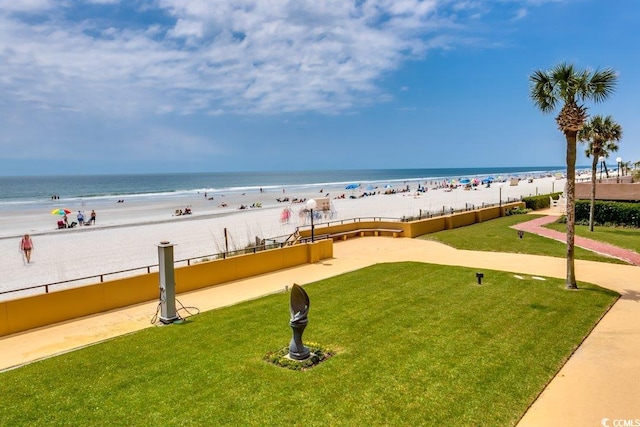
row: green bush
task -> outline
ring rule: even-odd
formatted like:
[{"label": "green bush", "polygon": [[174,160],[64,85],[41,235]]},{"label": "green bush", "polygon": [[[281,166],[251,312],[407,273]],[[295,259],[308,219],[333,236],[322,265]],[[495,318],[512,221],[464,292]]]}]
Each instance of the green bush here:
[{"label": "green bush", "polygon": [[505,216],[515,215],[526,214],[532,211],[530,209],[518,207],[516,208],[510,209],[505,211]]},{"label": "green bush", "polygon": [[[640,227],[640,203],[605,201],[595,201],[594,218],[594,223],[598,225],[610,225],[634,227],[636,228]],[[590,201],[586,200],[577,200],[575,207],[575,215],[576,223],[588,223],[590,207]]]},{"label": "green bush", "polygon": [[549,194],[535,196],[525,197],[522,199],[527,209],[534,210],[546,209],[550,207],[550,197],[552,197],[557,200],[562,193],[562,192],[557,192]]}]

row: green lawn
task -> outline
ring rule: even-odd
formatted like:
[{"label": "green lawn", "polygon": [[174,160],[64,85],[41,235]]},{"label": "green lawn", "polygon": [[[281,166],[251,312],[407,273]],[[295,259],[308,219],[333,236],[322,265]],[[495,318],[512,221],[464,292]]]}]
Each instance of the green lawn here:
[{"label": "green lawn", "polygon": [[[509,227],[518,223],[528,221],[539,217],[542,215],[513,215],[463,227],[427,234],[419,238],[437,241],[459,249],[484,251],[518,253],[542,255],[566,258],[566,244],[558,241],[528,233],[526,233],[523,239],[519,238],[516,230]],[[628,264],[621,260],[603,256],[576,246],[575,251],[575,259],[624,264]]]},{"label": "green lawn", "polygon": [[309,323],[303,339],[336,349],[337,355],[306,372],[286,370],[262,361],[263,354],[287,345],[292,334],[288,326],[289,295],[282,293],[194,316],[183,324],[152,328],[0,374],[4,390],[0,407],[2,425],[183,426],[225,425],[232,426],[414,426],[418,425],[495,426],[514,425],[551,378],[616,299],[616,293],[580,282],[580,291],[565,291],[563,279],[519,279],[509,273],[485,270],[483,286],[476,285],[476,270],[408,262],[381,264],[305,286],[311,302]]},{"label": "green lawn", "polygon": [[[619,247],[635,251],[640,253],[640,229],[634,228],[594,226],[594,231],[590,232],[588,226],[580,225],[576,225],[576,235],[587,238],[608,243]],[[563,232],[566,232],[566,224],[562,223],[554,223],[546,225],[548,228]]]}]

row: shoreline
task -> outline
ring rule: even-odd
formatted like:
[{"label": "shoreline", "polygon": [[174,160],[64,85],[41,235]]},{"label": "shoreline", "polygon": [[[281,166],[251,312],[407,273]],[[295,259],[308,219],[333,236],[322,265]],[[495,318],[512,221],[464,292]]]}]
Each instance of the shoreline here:
[{"label": "shoreline", "polygon": [[[289,235],[306,222],[300,211],[306,208],[306,203],[280,203],[275,200],[282,196],[282,192],[266,192],[231,194],[208,200],[203,194],[183,198],[179,200],[129,201],[102,206],[97,210],[96,225],[59,230],[55,228],[56,216],[37,210],[14,212],[0,212],[0,248],[6,260],[0,267],[0,273],[5,280],[0,285],[0,292],[108,273],[157,264],[157,244],[161,241],[169,241],[174,244],[175,260],[196,258],[224,251],[224,229],[228,231],[230,251],[244,248],[258,237],[263,239]],[[474,190],[455,189],[451,191],[430,188],[424,193],[416,192],[417,184],[410,185],[411,192],[383,194],[383,188],[371,191],[324,188],[322,192],[310,192],[285,195],[290,198],[309,199],[328,194],[335,214],[333,218],[316,222],[371,217],[397,218],[418,216],[419,212],[440,211],[444,208],[460,209],[470,205],[479,206],[534,195],[562,191],[565,181],[546,177],[521,181],[513,187],[507,183],[494,183],[488,188],[481,186]],[[20,236],[29,232],[34,242],[31,264],[26,264],[19,249]],[[292,209],[289,223],[281,223],[281,214],[284,208]],[[192,215],[173,216],[176,209],[183,209],[191,205]],[[261,202],[262,207],[238,209],[239,204],[248,205]],[[13,299],[24,295],[10,294],[0,295],[0,300]],[[68,206],[72,211],[68,220],[75,219],[75,206]],[[218,207],[223,199],[229,207]],[[376,194],[360,198],[361,193],[372,193]],[[339,194],[345,194],[345,199],[334,199]],[[91,211],[91,206],[86,206],[85,214]],[[72,283],[69,287],[87,283]]]}]

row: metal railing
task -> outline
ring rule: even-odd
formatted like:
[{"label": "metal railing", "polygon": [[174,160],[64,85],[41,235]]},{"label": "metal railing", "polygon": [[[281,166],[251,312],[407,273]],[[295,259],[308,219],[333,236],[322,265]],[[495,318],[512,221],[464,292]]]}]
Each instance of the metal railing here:
[{"label": "metal railing", "polygon": [[[0,291],[0,296],[37,290],[43,290],[45,294],[50,292],[52,287],[67,285],[80,282],[94,283],[98,280],[102,284],[107,277],[129,277],[134,275],[133,272],[138,272],[141,274],[149,274],[152,272],[157,272],[159,268],[159,264],[153,264],[145,266],[98,274],[39,285],[4,291]],[[242,249],[211,254],[177,260],[174,260],[174,267],[185,266],[190,266],[195,263],[218,259],[224,259],[235,256],[254,253],[270,249],[282,248],[294,243],[289,239],[289,235],[263,239],[263,243],[259,245],[252,245]]]},{"label": "metal railing", "polygon": [[[522,201],[522,198],[507,198],[498,203],[483,203],[480,205],[476,205],[469,203],[465,203],[465,207],[456,209],[451,207],[443,206],[441,210],[435,211],[420,210],[418,216],[404,216],[400,218],[384,217],[364,217],[322,222],[314,222],[314,229],[323,228],[327,228],[332,226],[364,222],[408,222],[417,220],[433,218],[459,213],[472,211],[478,209],[482,209]],[[311,224],[304,224],[296,228],[296,231],[311,229]]]}]

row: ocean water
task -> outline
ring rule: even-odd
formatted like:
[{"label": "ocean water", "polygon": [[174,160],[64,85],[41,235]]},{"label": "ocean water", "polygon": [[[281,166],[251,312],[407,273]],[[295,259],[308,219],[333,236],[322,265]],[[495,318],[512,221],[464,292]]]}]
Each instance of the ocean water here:
[{"label": "ocean water", "polygon": [[[540,166],[534,167],[454,168],[430,169],[390,169],[311,171],[265,172],[186,173],[158,174],[38,176],[0,177],[0,211],[15,210],[70,203],[81,201],[96,205],[122,199],[132,199],[181,197],[204,192],[215,194],[239,193],[263,190],[286,189],[288,193],[300,189],[340,187],[354,183],[362,185],[439,180],[493,176],[537,176],[564,171],[561,166]],[[53,195],[59,196],[59,200],[52,200]]]}]

